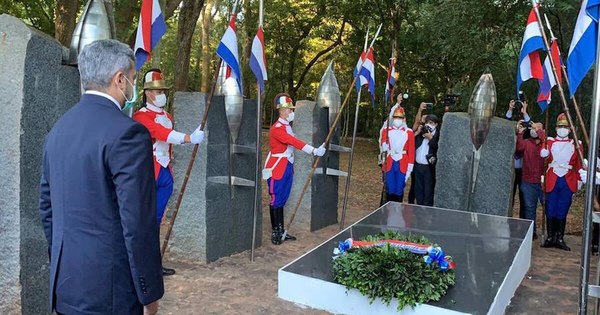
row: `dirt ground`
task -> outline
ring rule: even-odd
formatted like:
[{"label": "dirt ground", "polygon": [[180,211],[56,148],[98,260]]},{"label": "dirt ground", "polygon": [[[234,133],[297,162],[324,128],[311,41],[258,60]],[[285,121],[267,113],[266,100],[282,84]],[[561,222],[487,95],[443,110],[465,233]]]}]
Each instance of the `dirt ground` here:
[{"label": "dirt ground", "polygon": [[[267,223],[263,232],[263,245],[255,250],[255,262],[250,262],[250,251],[222,258],[215,262],[204,264],[191,261],[175,261],[170,259],[168,253],[165,258],[165,265],[177,269],[177,275],[165,278],[165,295],[161,302],[160,314],[327,314],[326,312],[310,309],[303,306],[281,300],[277,297],[277,273],[278,269],[329,238],[339,231],[337,224],[315,232],[293,230],[292,233],[299,238],[297,242],[287,242],[280,246],[274,246],[269,242],[270,234]],[[576,198],[569,217],[567,233],[575,234],[567,236],[566,241],[574,250],[570,252],[540,248],[538,241],[534,245],[531,269],[521,285],[507,310],[507,314],[575,314],[577,309],[578,293],[581,234],[582,194],[578,194]],[[352,182],[349,199],[346,223],[350,224],[363,217],[378,207],[381,191],[380,174],[376,164],[377,146],[374,140],[359,140],[355,157]],[[263,209],[268,209],[268,194],[263,191]],[[342,170],[347,168],[347,155],[342,158]],[[263,222],[269,222],[268,211],[263,211]],[[343,196],[343,181],[340,181],[340,196]],[[514,209],[519,209],[517,200]]]}]

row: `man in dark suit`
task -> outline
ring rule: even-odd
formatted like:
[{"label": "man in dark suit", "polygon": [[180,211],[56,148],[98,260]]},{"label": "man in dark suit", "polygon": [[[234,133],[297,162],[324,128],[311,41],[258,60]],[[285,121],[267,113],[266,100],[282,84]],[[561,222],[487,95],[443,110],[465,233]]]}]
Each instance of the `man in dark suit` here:
[{"label": "man in dark suit", "polygon": [[49,247],[50,259],[50,299],[52,309],[61,314],[156,314],[159,300],[164,294],[159,247],[159,238],[155,206],[155,187],[153,173],[152,144],[147,129],[121,112],[121,106],[132,99],[135,79],[134,54],[128,46],[113,40],[100,40],[87,45],[79,55],[79,70],[84,93],[80,101],[59,119],[45,139],[41,182],[40,213]]},{"label": "man in dark suit", "polygon": [[415,197],[417,205],[433,206],[434,191],[435,183],[435,167],[437,160],[437,155],[439,136],[439,127],[438,129],[439,120],[436,115],[431,114],[426,116],[425,123],[415,135],[415,146],[416,150],[414,171],[415,175]]}]

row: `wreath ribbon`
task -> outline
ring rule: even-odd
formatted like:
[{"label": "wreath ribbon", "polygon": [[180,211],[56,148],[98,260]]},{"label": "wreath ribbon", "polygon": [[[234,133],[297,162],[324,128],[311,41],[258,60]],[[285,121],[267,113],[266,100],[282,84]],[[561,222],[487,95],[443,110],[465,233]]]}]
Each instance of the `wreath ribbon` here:
[{"label": "wreath ribbon", "polygon": [[449,269],[454,269],[456,265],[451,256],[446,256],[444,252],[440,246],[435,246],[432,244],[428,245],[396,240],[363,241],[356,241],[351,238],[349,238],[344,241],[339,241],[338,247],[333,250],[334,255],[340,255],[351,249],[359,248],[382,247],[388,245],[417,254],[425,255],[423,258],[426,264],[429,265],[436,261],[441,271],[445,271]]}]

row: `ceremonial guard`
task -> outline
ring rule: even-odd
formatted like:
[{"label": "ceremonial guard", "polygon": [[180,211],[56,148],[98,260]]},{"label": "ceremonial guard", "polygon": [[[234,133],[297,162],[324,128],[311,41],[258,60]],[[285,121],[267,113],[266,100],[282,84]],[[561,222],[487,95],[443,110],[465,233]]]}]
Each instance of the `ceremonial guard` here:
[{"label": "ceremonial guard", "polygon": [[306,153],[316,156],[323,156],[326,151],[324,144],[317,148],[303,142],[295,137],[290,124],[294,119],[294,111],[295,107],[291,98],[287,93],[280,93],[275,97],[274,106],[278,113],[279,117],[277,121],[272,125],[269,134],[269,141],[270,151],[267,157],[263,174],[263,179],[267,179],[269,194],[271,199],[270,204],[270,214],[272,229],[272,236],[271,240],[273,244],[278,245],[287,240],[297,240],[294,236],[285,233],[284,224],[284,207],[289,197],[292,185],[293,177],[294,148],[301,150]]},{"label": "ceremonial guard", "polygon": [[[187,143],[200,144],[204,138],[204,133],[198,128],[190,135],[173,130],[173,117],[162,108],[167,104],[167,93],[170,88],[167,86],[162,73],[159,69],[150,69],[144,76],[144,81],[143,88],[144,92],[143,99],[143,107],[133,115],[133,119],[145,126],[148,130],[152,139],[153,145],[154,169],[154,175],[156,183],[156,217],[159,227],[162,220],[167,203],[173,191],[173,178],[171,166],[172,150],[172,144],[182,144]],[[163,275],[171,275],[175,273],[174,269],[163,268]]]},{"label": "ceremonial guard", "polygon": [[578,183],[581,179],[578,171],[583,168],[577,154],[574,140],[569,138],[570,128],[564,112],[558,116],[556,127],[557,138],[549,137],[547,143],[547,149],[542,149],[540,153],[542,157],[547,158],[548,167],[546,173],[546,206],[547,238],[542,246],[545,247],[554,247],[565,250],[570,251],[563,238],[566,224],[566,219],[572,200],[572,196],[578,189]]},{"label": "ceremonial guard", "polygon": [[385,153],[386,157],[382,167],[384,174],[384,183],[386,190],[386,197],[388,201],[394,201],[401,202],[403,197],[405,185],[408,180],[413,169],[415,158],[415,142],[413,130],[406,126],[404,109],[398,105],[393,112],[391,126],[383,129],[380,146]]}]

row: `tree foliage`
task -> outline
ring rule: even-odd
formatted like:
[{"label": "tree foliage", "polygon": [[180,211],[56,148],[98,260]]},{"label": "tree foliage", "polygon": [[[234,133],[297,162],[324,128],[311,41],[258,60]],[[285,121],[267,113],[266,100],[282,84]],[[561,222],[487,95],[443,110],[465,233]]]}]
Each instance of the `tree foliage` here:
[{"label": "tree foliage", "polygon": [[[265,109],[269,106],[274,95],[283,91],[290,93],[295,99],[314,99],[320,78],[330,60],[335,60],[335,68],[341,91],[345,94],[352,79],[352,72],[364,43],[364,38],[368,28],[371,38],[378,24],[383,23],[382,31],[375,42],[376,78],[375,107],[371,106],[370,97],[364,96],[360,104],[359,132],[365,135],[375,135],[385,112],[384,90],[388,61],[394,48],[398,76],[396,92],[408,92],[410,96],[406,109],[410,121],[420,101],[436,102],[433,112],[441,116],[444,110],[441,101],[447,92],[459,93],[463,96],[454,111],[466,111],[471,91],[480,75],[490,70],[495,80],[499,101],[497,115],[502,116],[508,101],[516,95],[515,82],[518,56],[526,21],[531,5],[529,0],[353,0],[265,0],[264,24],[268,73],[269,78],[265,96]],[[217,57],[215,51],[226,26],[233,0],[200,1],[196,0],[161,0],[169,29],[160,46],[160,65],[180,90],[199,90],[201,86],[210,86]],[[54,36],[57,11],[59,5],[74,0],[0,0],[0,12],[16,16],[43,32]],[[258,0],[241,0],[238,18],[238,36],[246,97],[256,98],[256,84],[248,66],[251,43],[258,24]],[[579,1],[548,0],[543,2],[542,12],[547,14],[564,56],[566,56],[579,6]],[[133,46],[141,1],[113,0],[117,38]],[[539,121],[544,118],[535,105],[538,87],[534,80],[523,84],[533,118]],[[583,108],[584,116],[589,117],[592,79],[587,78],[583,83],[577,98]],[[549,114],[552,122],[561,110],[558,95],[554,95]],[[198,5],[210,3],[210,12],[200,15]],[[84,0],[78,0],[78,15],[83,8]],[[354,112],[355,100],[351,100],[348,110]],[[186,8],[191,8],[189,14],[185,14]]]}]

